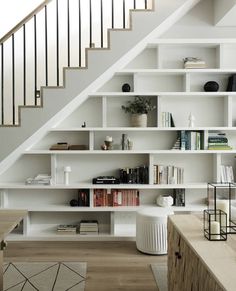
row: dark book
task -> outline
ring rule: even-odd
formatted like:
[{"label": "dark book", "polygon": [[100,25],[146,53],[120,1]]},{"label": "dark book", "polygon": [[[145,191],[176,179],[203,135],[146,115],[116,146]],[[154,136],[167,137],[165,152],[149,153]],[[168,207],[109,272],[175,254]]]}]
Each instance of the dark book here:
[{"label": "dark book", "polygon": [[78,192],[78,206],[89,206],[89,189],[79,189]]}]

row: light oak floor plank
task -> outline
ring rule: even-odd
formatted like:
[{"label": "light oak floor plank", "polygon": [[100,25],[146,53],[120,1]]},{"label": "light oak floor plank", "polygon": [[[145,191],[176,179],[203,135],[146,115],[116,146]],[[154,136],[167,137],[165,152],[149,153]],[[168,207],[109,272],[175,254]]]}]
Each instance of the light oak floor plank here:
[{"label": "light oak floor plank", "polygon": [[115,290],[158,291],[150,266],[151,263],[164,264],[167,260],[167,256],[158,256],[148,255],[141,253],[136,249],[135,242],[131,242],[9,242],[7,248],[4,253],[4,259],[6,262],[11,261],[82,261],[87,262],[87,278],[85,291],[108,291]]}]

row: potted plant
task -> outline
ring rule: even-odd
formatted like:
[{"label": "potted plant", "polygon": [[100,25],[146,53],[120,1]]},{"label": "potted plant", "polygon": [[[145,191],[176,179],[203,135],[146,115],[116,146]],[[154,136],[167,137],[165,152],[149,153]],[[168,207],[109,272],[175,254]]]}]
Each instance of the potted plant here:
[{"label": "potted plant", "polygon": [[126,113],[131,113],[131,125],[135,127],[146,127],[147,125],[147,115],[148,113],[156,108],[156,106],[151,104],[151,99],[148,99],[142,96],[135,96],[135,97],[133,101],[129,101],[127,102],[127,106],[123,105],[121,107],[125,112]]}]

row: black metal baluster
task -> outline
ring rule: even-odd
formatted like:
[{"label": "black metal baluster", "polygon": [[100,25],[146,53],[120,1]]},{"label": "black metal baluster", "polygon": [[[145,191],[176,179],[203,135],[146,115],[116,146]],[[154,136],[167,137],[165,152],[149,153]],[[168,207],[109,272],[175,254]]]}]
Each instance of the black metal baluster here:
[{"label": "black metal baluster", "polygon": [[92,5],[91,0],[89,0],[89,18],[90,22],[89,27],[90,25],[89,36],[89,47],[93,46],[92,45]]},{"label": "black metal baluster", "polygon": [[23,26],[23,103],[25,107],[26,104],[26,38],[25,23]]},{"label": "black metal baluster", "polygon": [[2,124],[4,124],[4,45],[5,44],[1,43],[1,116]]},{"label": "black metal baluster", "polygon": [[34,79],[35,85],[34,91],[35,101],[35,106],[37,106],[37,24],[36,15],[34,15],[34,70],[35,68],[34,72],[35,80]]},{"label": "black metal baluster", "polygon": [[45,4],[45,78],[46,86],[48,86],[48,33],[47,28],[48,30],[47,23],[47,7]]},{"label": "black metal baluster", "polygon": [[69,0],[67,0],[67,23],[68,21],[67,26],[67,31],[68,41],[67,39],[68,45],[68,67],[70,67],[70,4]]},{"label": "black metal baluster", "polygon": [[12,34],[12,115],[13,125],[15,125],[15,49],[14,34]]},{"label": "black metal baluster", "polygon": [[123,0],[123,28],[125,28],[125,0]]},{"label": "black metal baluster", "polygon": [[59,17],[58,4],[58,0],[56,0],[56,70],[57,82],[57,86],[59,86]]},{"label": "black metal baluster", "polygon": [[145,0],[145,9],[147,9],[147,0]]},{"label": "black metal baluster", "polygon": [[103,0],[101,0],[101,48],[103,48]]},{"label": "black metal baluster", "polygon": [[81,49],[82,51],[81,44],[81,4],[80,0],[78,2],[78,6],[79,12],[78,10],[79,14],[78,16],[79,18],[79,67],[81,67],[81,56],[82,52]]},{"label": "black metal baluster", "polygon": [[114,0],[112,0],[112,4],[111,2],[112,6],[111,4],[112,12],[111,10],[112,14],[111,17],[112,25],[111,26],[113,30],[114,26]]}]

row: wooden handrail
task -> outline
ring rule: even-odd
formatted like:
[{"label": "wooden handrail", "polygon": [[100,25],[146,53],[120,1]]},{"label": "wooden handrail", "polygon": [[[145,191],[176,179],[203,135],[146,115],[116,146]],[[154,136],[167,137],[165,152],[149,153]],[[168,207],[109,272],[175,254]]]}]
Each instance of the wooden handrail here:
[{"label": "wooden handrail", "polygon": [[4,43],[9,37],[17,31],[25,24],[36,14],[40,11],[49,3],[53,1],[54,0],[45,0],[31,12],[23,19],[8,32],[0,39],[0,44]]}]

